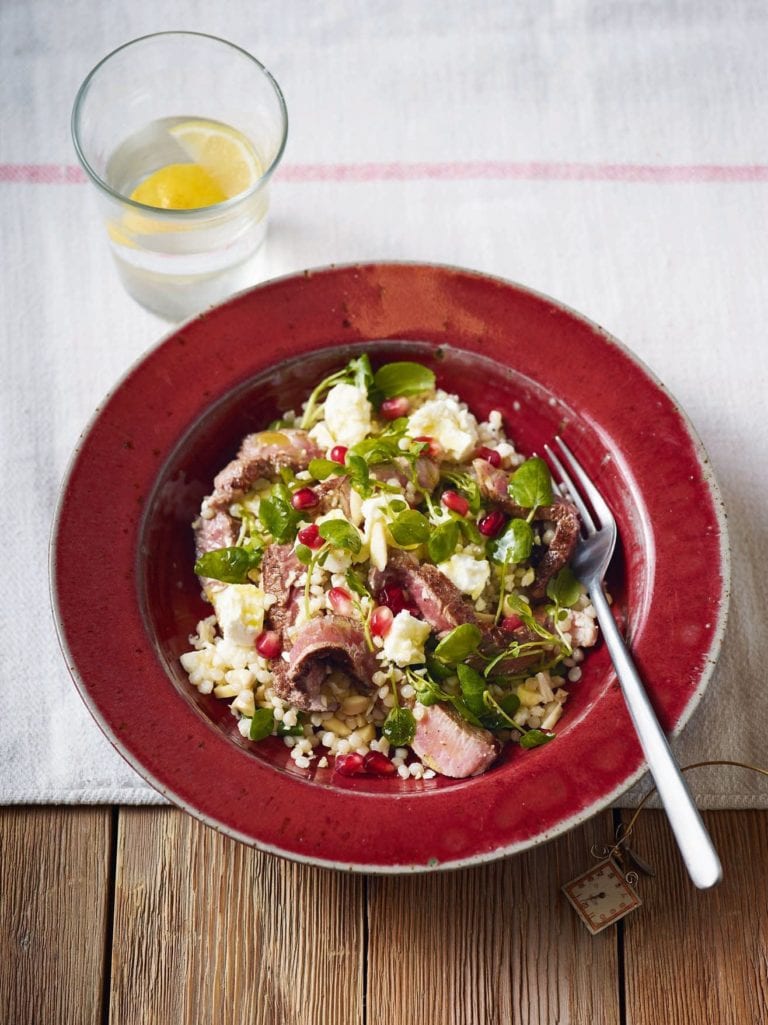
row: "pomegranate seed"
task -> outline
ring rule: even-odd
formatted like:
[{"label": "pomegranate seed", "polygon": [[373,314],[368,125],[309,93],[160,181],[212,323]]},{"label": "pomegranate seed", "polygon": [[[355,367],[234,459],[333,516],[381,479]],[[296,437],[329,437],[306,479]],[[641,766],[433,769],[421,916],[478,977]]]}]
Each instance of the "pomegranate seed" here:
[{"label": "pomegranate seed", "polygon": [[334,612],[342,616],[351,616],[353,612],[353,605],[350,593],[345,589],[341,587],[334,587],[329,590],[328,595],[329,602]]},{"label": "pomegranate seed", "polygon": [[394,616],[391,608],[381,605],[376,607],[372,613],[370,621],[370,631],[373,636],[385,637],[388,634],[392,624]]},{"label": "pomegranate seed", "polygon": [[319,549],[324,543],[319,534],[319,529],[314,523],[299,529],[297,536],[300,543],[312,549]]},{"label": "pomegranate seed", "polygon": [[476,457],[484,460],[490,463],[495,469],[501,466],[501,455],[496,451],[484,446],[478,449],[476,453]]},{"label": "pomegranate seed", "polygon": [[365,773],[363,756],[355,752],[344,755],[340,755],[336,756],[334,766],[335,771],[344,776],[353,776]]},{"label": "pomegranate seed", "polygon": [[382,777],[395,775],[397,769],[392,762],[384,755],[380,752],[376,751],[371,751],[363,757],[363,763],[366,770],[373,775]]},{"label": "pomegranate seed", "polygon": [[338,445],[331,449],[330,456],[331,461],[344,465],[348,449],[346,446]]},{"label": "pomegranate seed", "polygon": [[469,502],[464,496],[453,490],[448,490],[443,493],[441,502],[449,509],[464,517],[469,510]]},{"label": "pomegranate seed", "polygon": [[406,607],[407,603],[404,590],[396,584],[387,584],[381,591],[379,595],[379,603],[384,606],[390,609],[395,616]]},{"label": "pomegranate seed", "polygon": [[512,615],[503,618],[501,622],[501,627],[504,632],[513,632],[518,629],[523,625],[523,621],[516,615]]},{"label": "pomegranate seed", "polygon": [[319,500],[315,491],[308,487],[300,489],[293,494],[291,498],[291,504],[295,510],[303,510],[311,508],[317,505]]},{"label": "pomegranate seed", "polygon": [[506,516],[499,510],[493,510],[478,521],[478,530],[485,536],[491,538],[498,535],[506,522]]},{"label": "pomegranate seed", "polygon": [[414,440],[427,446],[426,447],[422,454],[426,455],[434,459],[438,459],[441,453],[440,445],[430,436],[418,436]]},{"label": "pomegranate seed", "polygon": [[386,399],[382,402],[379,412],[384,419],[391,421],[407,415],[410,410],[410,402],[405,396]]},{"label": "pomegranate seed", "polygon": [[263,631],[256,640],[256,651],[263,657],[267,659],[273,659],[278,657],[281,653],[282,647],[279,633],[272,631]]}]

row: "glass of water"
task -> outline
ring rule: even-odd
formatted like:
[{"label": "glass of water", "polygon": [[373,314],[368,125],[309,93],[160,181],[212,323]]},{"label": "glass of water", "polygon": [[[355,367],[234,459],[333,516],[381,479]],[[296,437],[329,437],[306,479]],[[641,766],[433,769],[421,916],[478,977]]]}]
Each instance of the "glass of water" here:
[{"label": "glass of water", "polygon": [[140,304],[166,319],[177,322],[264,278],[269,183],[285,149],[288,122],[285,101],[277,82],[262,64],[239,47],[215,37],[191,32],[164,32],[131,41],[104,58],[89,74],[77,94],[72,116],[73,139],[80,163],[97,189],[111,249],[126,289]]}]

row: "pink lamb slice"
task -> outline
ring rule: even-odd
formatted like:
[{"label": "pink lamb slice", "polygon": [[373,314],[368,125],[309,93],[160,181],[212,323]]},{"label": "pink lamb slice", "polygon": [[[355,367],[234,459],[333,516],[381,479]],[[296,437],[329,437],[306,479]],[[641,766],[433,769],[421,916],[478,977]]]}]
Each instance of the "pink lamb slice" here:
[{"label": "pink lamb slice", "polygon": [[439,704],[424,707],[422,719],[417,720],[415,735],[410,746],[424,764],[443,775],[454,778],[464,778],[482,774],[498,756],[499,746],[490,732],[466,722],[454,710]]}]

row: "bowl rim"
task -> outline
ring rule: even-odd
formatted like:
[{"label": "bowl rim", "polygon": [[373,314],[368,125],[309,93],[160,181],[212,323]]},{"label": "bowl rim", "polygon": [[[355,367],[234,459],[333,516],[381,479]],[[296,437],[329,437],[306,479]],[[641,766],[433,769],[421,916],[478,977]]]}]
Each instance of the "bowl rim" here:
[{"label": "bowl rim", "polygon": [[[88,438],[114,396],[119,393],[137,369],[188,326],[240,301],[243,297],[287,282],[321,274],[385,268],[405,268],[451,272],[500,285],[545,303],[582,324],[609,346],[614,347],[628,360],[667,398],[684,426],[694,450],[704,483],[710,495],[717,524],[721,584],[716,613],[717,619],[699,677],[669,735],[677,736],[693,715],[712,676],[721,649],[726,627],[731,589],[731,553],[724,502],[708,455],[689,416],[655,373],[628,346],[585,315],[545,293],[506,278],[452,264],[404,260],[374,260],[322,265],[281,275],[235,293],[223,303],[199,313],[172,327],[131,362],[95,409],[78,438],[61,481],[49,536],[49,587],[54,625],[66,665],[81,698],[107,739],[132,768],[163,797],[222,834],[260,850],[303,864],[368,874],[397,875],[458,869],[487,863],[536,847],[578,826],[610,806],[648,772],[645,760],[608,793],[559,821],[553,827],[512,843],[449,861],[394,864],[343,862],[290,850],[255,838],[200,810],[158,778],[121,741],[91,695],[73,657],[62,615],[56,576],[56,564],[59,553],[61,519],[72,478]],[[313,351],[376,343],[377,339],[369,338],[344,343],[318,344]],[[153,488],[163,471],[171,452],[166,452],[157,470]],[[290,357],[274,362],[275,369]]]}]

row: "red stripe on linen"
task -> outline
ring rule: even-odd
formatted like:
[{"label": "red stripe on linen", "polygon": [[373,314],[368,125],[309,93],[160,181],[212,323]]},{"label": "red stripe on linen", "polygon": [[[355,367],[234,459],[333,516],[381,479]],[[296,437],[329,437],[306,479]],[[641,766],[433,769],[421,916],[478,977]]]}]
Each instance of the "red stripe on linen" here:
[{"label": "red stripe on linen", "polygon": [[[328,182],[442,181],[498,180],[553,181],[581,181],[664,184],[673,183],[744,183],[768,181],[768,165],[757,164],[731,165],[707,164],[672,165],[600,163],[480,161],[461,162],[379,162],[344,164],[303,164],[285,165],[277,173],[281,181],[296,184]],[[80,184],[88,180],[81,168],[77,165],[0,163],[0,183],[47,184]]]}]

